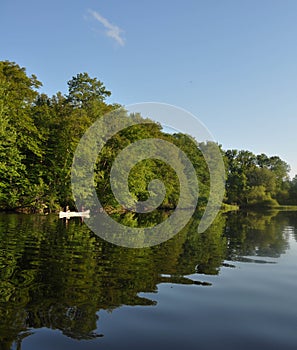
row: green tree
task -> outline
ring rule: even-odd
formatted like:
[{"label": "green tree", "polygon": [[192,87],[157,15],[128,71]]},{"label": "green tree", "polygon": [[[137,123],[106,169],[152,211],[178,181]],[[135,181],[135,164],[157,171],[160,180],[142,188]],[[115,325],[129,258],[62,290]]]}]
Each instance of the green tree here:
[{"label": "green tree", "polygon": [[288,196],[288,200],[289,204],[293,204],[296,205],[297,203],[297,175],[295,175],[293,179],[289,182]]},{"label": "green tree", "polygon": [[276,156],[270,157],[264,154],[256,155],[248,151],[226,150],[225,154],[227,167],[227,181],[226,186],[228,203],[236,203],[242,206],[256,205],[269,206],[278,204],[277,200],[283,203],[289,198],[288,189],[288,176],[289,168],[288,164]]},{"label": "green tree", "polygon": [[105,98],[111,95],[111,92],[107,90],[103,83],[95,78],[91,78],[88,74],[84,72],[85,73],[80,73],[75,76],[67,83],[69,91],[67,97],[67,101],[71,103],[75,107],[85,108],[86,107],[90,107],[94,101],[103,102]]},{"label": "green tree", "polygon": [[0,208],[5,208],[14,209],[18,207],[29,206],[35,201],[35,189],[40,183],[40,175],[35,167],[36,163],[40,161],[43,155],[41,144],[43,140],[36,126],[32,117],[32,106],[39,93],[35,90],[42,85],[34,75],[28,77],[24,68],[21,68],[13,62],[5,61],[0,61],[0,119],[1,123],[0,136],[0,170],[1,174],[0,197]]}]

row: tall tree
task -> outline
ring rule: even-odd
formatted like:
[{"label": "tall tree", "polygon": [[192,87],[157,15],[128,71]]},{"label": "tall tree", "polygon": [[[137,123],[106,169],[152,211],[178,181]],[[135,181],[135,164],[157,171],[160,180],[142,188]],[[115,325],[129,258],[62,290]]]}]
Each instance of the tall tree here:
[{"label": "tall tree", "polygon": [[103,102],[107,97],[111,95],[111,92],[107,90],[103,83],[96,78],[91,78],[85,71],[84,73],[80,73],[75,76],[67,83],[69,92],[67,96],[67,100],[75,107],[90,107],[94,101]]},{"label": "tall tree", "polygon": [[39,93],[35,90],[42,85],[34,75],[28,77],[24,68],[19,67],[16,63],[7,61],[0,61],[0,120],[1,124],[0,139],[0,166],[1,176],[0,199],[0,207],[8,208],[12,209],[21,206],[30,205],[34,199],[34,187],[39,181],[39,174],[32,174],[36,161],[42,157],[42,151],[41,147],[42,139],[32,117],[32,106]]}]

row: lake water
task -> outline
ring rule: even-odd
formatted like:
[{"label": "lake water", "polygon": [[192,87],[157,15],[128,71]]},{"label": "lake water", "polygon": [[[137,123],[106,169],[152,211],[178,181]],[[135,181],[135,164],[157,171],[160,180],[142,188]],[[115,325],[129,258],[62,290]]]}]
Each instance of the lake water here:
[{"label": "lake water", "polygon": [[193,219],[182,232],[170,240],[158,246],[142,249],[130,249],[116,246],[102,240],[77,219],[71,219],[67,224],[55,215],[44,216],[32,215],[0,214],[0,349],[45,350],[160,349],[297,349],[297,212],[238,213],[220,214],[208,231],[197,235],[198,220]]}]

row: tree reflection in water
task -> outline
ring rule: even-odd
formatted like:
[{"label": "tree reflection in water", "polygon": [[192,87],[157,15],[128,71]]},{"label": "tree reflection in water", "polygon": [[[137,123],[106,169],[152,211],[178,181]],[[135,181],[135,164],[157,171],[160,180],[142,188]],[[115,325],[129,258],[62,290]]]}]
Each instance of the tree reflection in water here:
[{"label": "tree reflection in water", "polygon": [[[289,225],[297,227],[296,216],[292,213],[263,212],[259,213],[252,212],[240,213],[235,212],[227,214],[220,213],[211,227],[202,234],[196,234],[200,215],[196,215],[180,233],[170,240],[160,245],[142,249],[130,249],[113,245],[99,238],[78,220],[70,220],[67,226],[54,216],[36,216],[8,214],[0,214],[0,350],[9,350],[15,343],[20,350],[22,340],[33,333],[35,329],[44,327],[60,330],[64,335],[76,339],[87,339],[104,336],[97,332],[98,310],[106,310],[110,312],[124,305],[134,305],[153,306],[155,301],[139,296],[141,292],[156,293],[160,283],[191,284],[203,287],[211,285],[206,276],[219,274],[221,267],[236,268],[232,261],[241,261],[259,263],[271,262],[260,257],[279,257],[288,247],[288,238],[283,229]],[[124,218],[126,224],[145,226],[144,217],[130,216]],[[155,213],[149,217],[148,226],[165,219],[168,213]]]}]

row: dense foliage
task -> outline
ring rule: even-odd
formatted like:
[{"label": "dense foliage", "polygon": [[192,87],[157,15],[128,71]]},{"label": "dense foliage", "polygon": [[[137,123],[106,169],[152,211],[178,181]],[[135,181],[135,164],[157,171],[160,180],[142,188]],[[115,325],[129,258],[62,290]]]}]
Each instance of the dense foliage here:
[{"label": "dense foliage", "polygon": [[[13,62],[0,61],[0,209],[5,210],[50,211],[57,210],[67,205],[74,206],[71,189],[70,177],[73,155],[80,138],[93,122],[107,113],[117,109],[119,105],[106,103],[106,98],[111,94],[97,78],[92,78],[86,73],[79,73],[68,82],[68,94],[64,96],[59,92],[51,97],[37,91],[41,84],[34,75],[28,76],[25,69]],[[221,150],[225,159],[227,176],[225,202],[242,206],[257,205],[297,204],[297,176],[291,182],[288,176],[289,166],[277,156],[255,155],[247,151]],[[199,207],[206,206],[209,190],[209,179],[208,168],[199,147],[212,147],[212,143],[196,145],[194,140],[184,134],[166,134],[160,125],[153,122],[125,129],[110,140],[98,157],[95,179],[97,188],[104,200],[104,206],[120,210],[112,194],[109,182],[109,174],[113,160],[120,150],[137,140],[152,137],[162,139],[173,143],[185,152],[196,169],[199,186]],[[178,200],[179,184],[173,169],[159,161],[147,159],[141,162],[132,169],[129,179],[130,190],[138,200],[144,200],[148,198],[147,184],[154,178],[160,178],[166,186],[166,195],[162,204],[162,208],[174,208]]]}]

